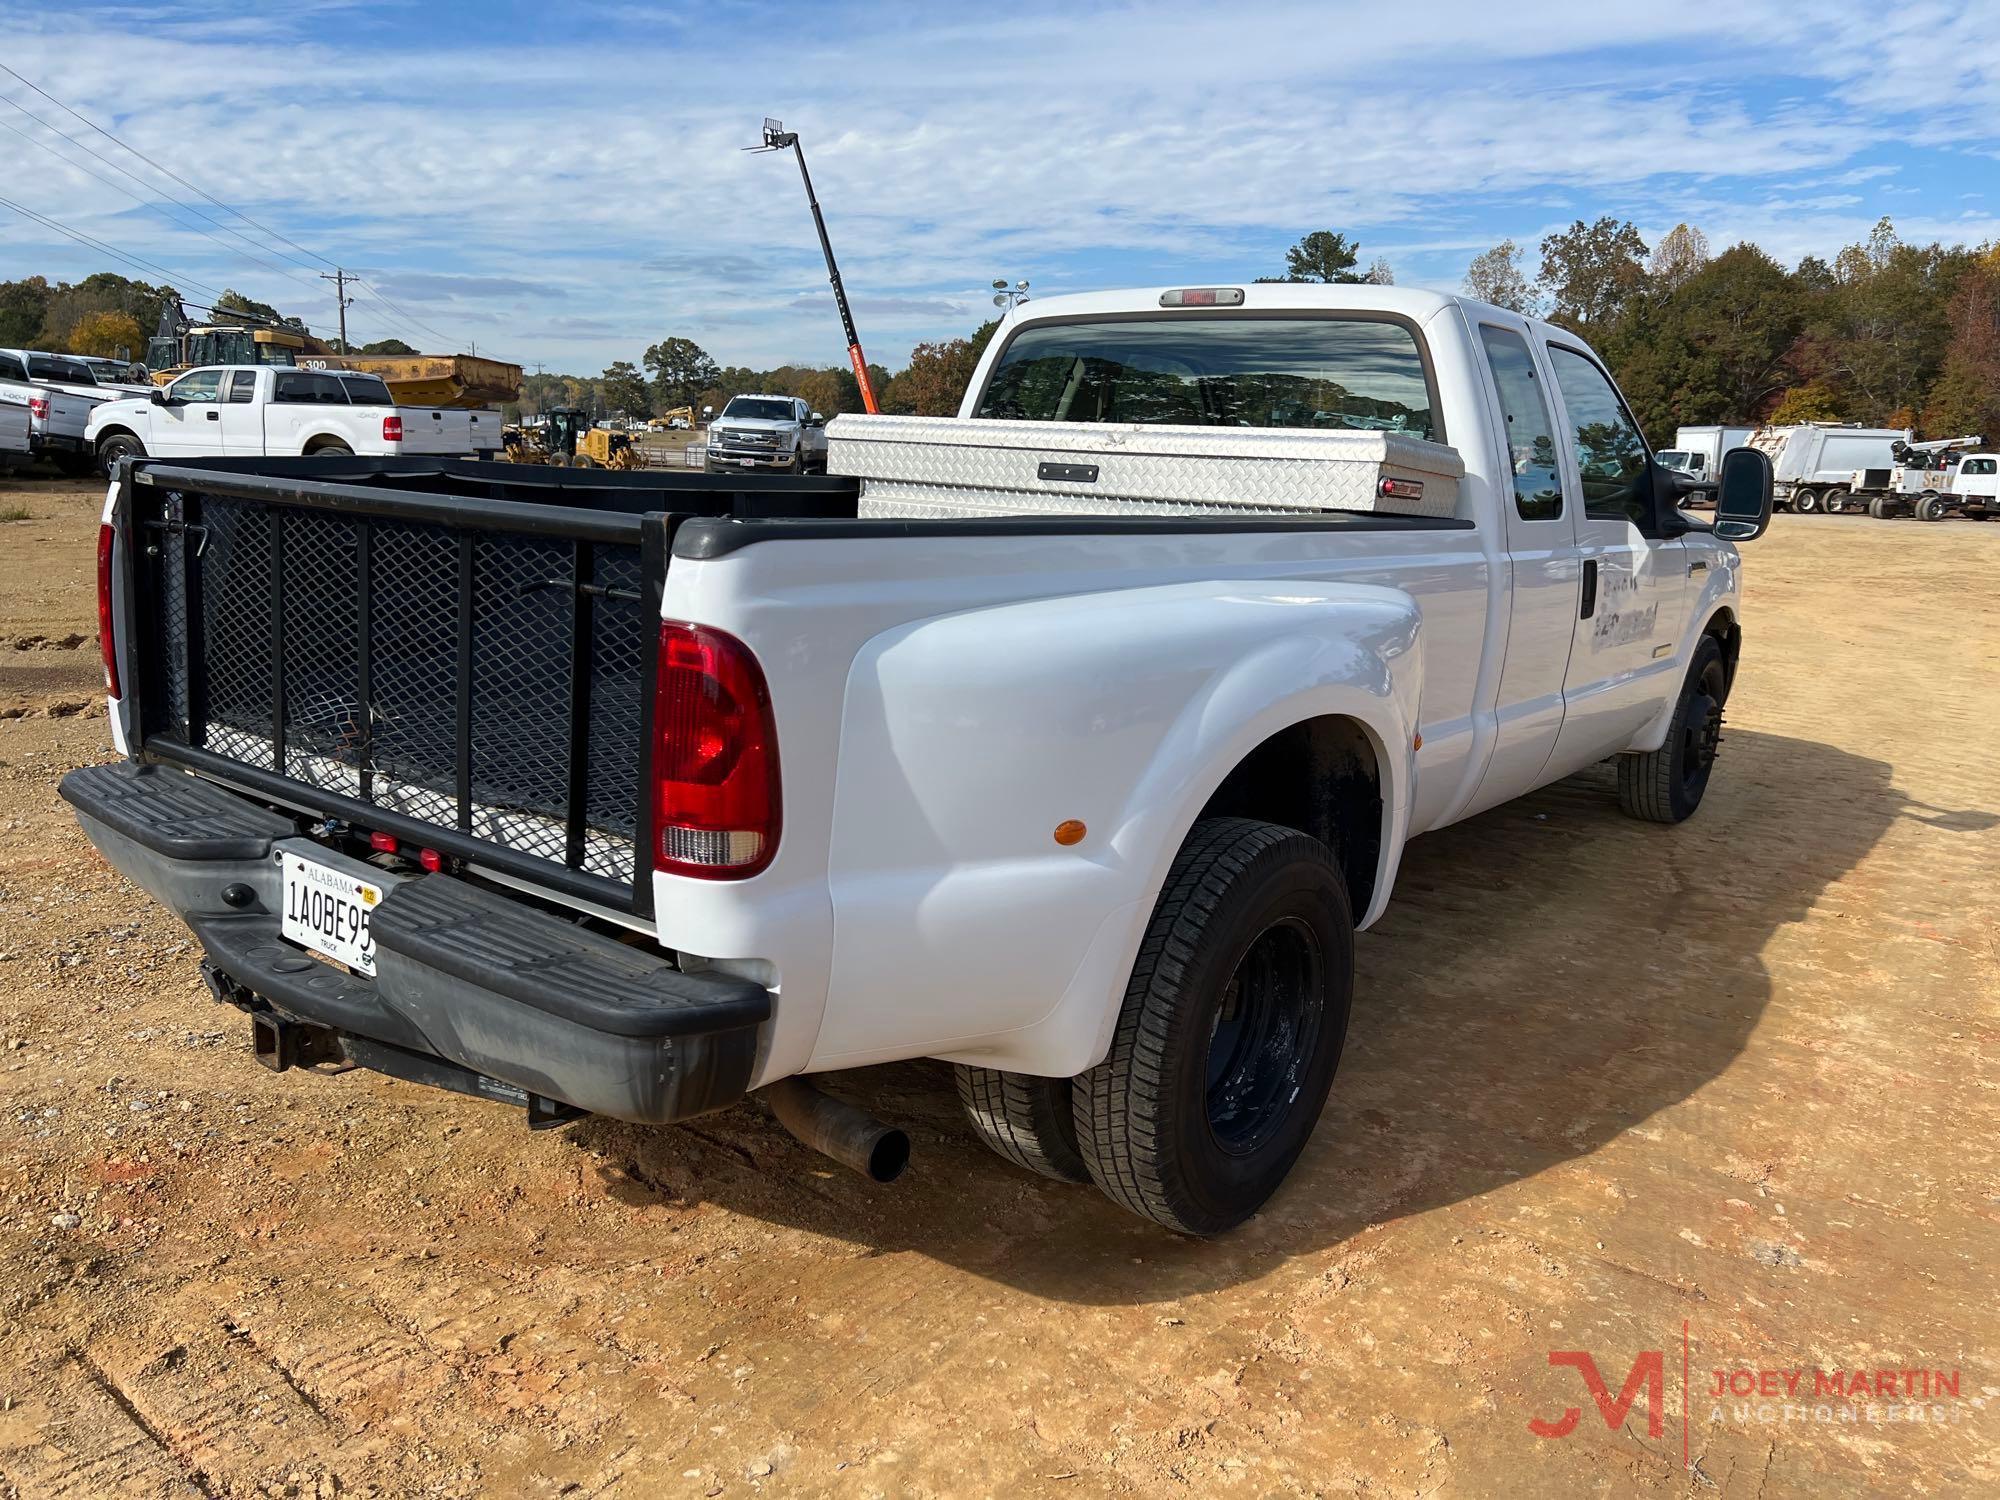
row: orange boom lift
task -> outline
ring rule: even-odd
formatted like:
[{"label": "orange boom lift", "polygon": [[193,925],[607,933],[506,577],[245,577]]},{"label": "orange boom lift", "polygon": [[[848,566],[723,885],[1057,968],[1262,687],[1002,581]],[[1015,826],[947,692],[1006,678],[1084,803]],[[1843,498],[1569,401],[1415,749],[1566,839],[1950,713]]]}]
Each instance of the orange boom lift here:
[{"label": "orange boom lift", "polygon": [[763,123],[762,145],[744,149],[755,153],[790,148],[795,151],[815,225],[826,262],[848,346],[848,352],[865,410],[872,414],[880,411],[868,375],[865,360],[821,210],[813,188],[797,133],[785,131],[780,121],[766,117]]}]

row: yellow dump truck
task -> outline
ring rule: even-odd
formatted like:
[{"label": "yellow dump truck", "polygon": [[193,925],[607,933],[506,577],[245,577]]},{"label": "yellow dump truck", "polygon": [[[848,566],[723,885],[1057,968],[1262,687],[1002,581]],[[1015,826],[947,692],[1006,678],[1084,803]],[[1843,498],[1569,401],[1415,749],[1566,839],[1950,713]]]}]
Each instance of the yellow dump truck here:
[{"label": "yellow dump truck", "polygon": [[291,328],[245,324],[203,324],[183,327],[178,333],[157,335],[149,342],[147,362],[155,384],[165,385],[191,367],[221,364],[278,364],[313,369],[346,369],[378,375],[386,382],[397,405],[479,409],[518,401],[523,375],[519,366],[471,355],[368,355],[335,353],[310,335]]}]

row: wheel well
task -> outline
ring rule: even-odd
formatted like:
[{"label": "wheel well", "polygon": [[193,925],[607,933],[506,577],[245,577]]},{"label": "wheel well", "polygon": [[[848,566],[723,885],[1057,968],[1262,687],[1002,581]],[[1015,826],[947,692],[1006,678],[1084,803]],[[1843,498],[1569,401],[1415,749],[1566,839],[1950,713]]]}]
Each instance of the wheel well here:
[{"label": "wheel well", "polygon": [[1307,832],[1330,846],[1342,871],[1354,919],[1360,919],[1372,898],[1380,852],[1383,821],[1381,770],[1373,739],[1356,719],[1331,714],[1300,722],[1268,738],[1235,767],[1202,809],[1201,818],[1232,816],[1254,818]]},{"label": "wheel well", "polygon": [[109,426],[99,431],[95,440],[95,444],[100,446],[108,439],[115,436],[125,436],[137,438],[137,434],[130,429],[123,426]]},{"label": "wheel well", "polygon": [[1727,685],[1733,688],[1740,652],[1742,632],[1731,610],[1724,608],[1715,613],[1704,626],[1704,633],[1715,638],[1722,652]]},{"label": "wheel well", "polygon": [[343,439],[335,435],[322,434],[309,439],[303,451],[303,455],[310,455],[336,445],[351,451],[351,446]]}]

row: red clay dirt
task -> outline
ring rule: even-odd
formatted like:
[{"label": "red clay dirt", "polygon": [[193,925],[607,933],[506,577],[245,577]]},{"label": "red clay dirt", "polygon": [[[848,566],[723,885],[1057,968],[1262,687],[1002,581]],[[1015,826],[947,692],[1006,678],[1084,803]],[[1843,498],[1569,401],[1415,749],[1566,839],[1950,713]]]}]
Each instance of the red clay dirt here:
[{"label": "red clay dirt", "polygon": [[[1748,553],[1747,641],[1717,778],[1697,819],[1672,830],[1624,819],[1602,768],[1412,845],[1388,917],[1360,941],[1360,993],[1334,1101],[1292,1182],[1248,1227],[1216,1242],[1187,1242],[1120,1213],[1094,1192],[1023,1176],[971,1140],[942,1067],[912,1064],[851,1076],[841,1086],[911,1132],[916,1158],[903,1182],[879,1189],[804,1151],[754,1103],[675,1129],[592,1121],[533,1135],[510,1110],[361,1073],[273,1075],[252,1062],[244,1018],[207,1000],[187,933],[96,858],[53,788],[63,770],[110,755],[97,689],[91,544],[101,489],[15,480],[0,495],[32,513],[0,530],[0,1496],[1191,1495],[1970,1495],[1999,1493],[2000,1090],[2000,810],[1994,744],[2000,725],[2000,527],[1786,516]],[[1806,1400],[1816,1371],[1944,1371],[1957,1394],[1854,1403]],[[1616,1432],[1555,1350],[1588,1353],[1613,1404],[1638,1361],[1636,1399]],[[1565,1438],[1530,1432],[1571,1407],[1579,1420]],[[1721,1377],[1777,1397],[1712,1396]],[[1659,1430],[1645,1380],[1659,1355]]]}]

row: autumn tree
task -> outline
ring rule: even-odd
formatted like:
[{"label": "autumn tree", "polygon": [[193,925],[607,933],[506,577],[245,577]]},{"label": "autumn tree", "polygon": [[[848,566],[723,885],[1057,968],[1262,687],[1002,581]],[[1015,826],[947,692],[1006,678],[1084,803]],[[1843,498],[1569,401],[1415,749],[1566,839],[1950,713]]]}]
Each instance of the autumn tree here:
[{"label": "autumn tree", "polygon": [[1536,296],[1522,268],[1522,253],[1515,241],[1509,238],[1476,256],[1468,266],[1463,285],[1467,294],[1482,301],[1531,317],[1536,311]]},{"label": "autumn tree", "polygon": [[1548,299],[1551,320],[1585,333],[1616,322],[1645,286],[1647,248],[1634,225],[1605,216],[1589,224],[1577,219],[1568,230],[1545,237],[1541,243],[1540,293]]},{"label": "autumn tree", "polygon": [[130,359],[143,355],[145,347],[144,332],[135,318],[128,313],[117,311],[103,311],[85,315],[68,333],[66,340],[69,353]]},{"label": "autumn tree", "polygon": [[1648,266],[1648,274],[1654,286],[1668,293],[1678,291],[1710,261],[1708,240],[1701,230],[1682,222],[1664,236],[1654,251]]}]

